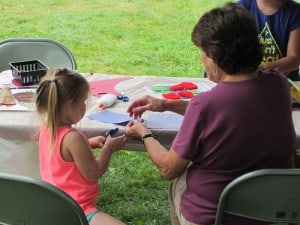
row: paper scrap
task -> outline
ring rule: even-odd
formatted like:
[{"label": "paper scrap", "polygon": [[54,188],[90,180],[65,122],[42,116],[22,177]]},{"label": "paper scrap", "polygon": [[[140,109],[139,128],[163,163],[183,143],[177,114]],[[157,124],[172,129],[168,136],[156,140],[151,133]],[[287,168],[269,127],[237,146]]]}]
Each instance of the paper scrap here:
[{"label": "paper scrap", "polygon": [[148,128],[153,129],[159,129],[174,130],[178,130],[182,122],[183,118],[183,116],[179,114],[175,113],[163,113],[151,112],[147,112],[147,116],[145,118],[146,124]]},{"label": "paper scrap", "polygon": [[132,79],[132,77],[121,77],[123,78],[110,79],[91,81],[89,82],[90,86],[91,94],[97,97],[101,96],[101,95],[109,93],[111,94],[115,94],[116,96],[120,95],[120,93],[114,89],[116,84],[117,84],[120,82],[130,79]]}]

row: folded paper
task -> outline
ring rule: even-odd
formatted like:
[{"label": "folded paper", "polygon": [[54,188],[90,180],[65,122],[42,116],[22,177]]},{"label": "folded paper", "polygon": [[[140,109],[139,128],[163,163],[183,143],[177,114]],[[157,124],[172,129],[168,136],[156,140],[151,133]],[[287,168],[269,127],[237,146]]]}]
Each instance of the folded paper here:
[{"label": "folded paper", "polygon": [[15,105],[16,103],[16,102],[9,87],[7,86],[2,86],[0,96],[0,104],[9,105]]}]

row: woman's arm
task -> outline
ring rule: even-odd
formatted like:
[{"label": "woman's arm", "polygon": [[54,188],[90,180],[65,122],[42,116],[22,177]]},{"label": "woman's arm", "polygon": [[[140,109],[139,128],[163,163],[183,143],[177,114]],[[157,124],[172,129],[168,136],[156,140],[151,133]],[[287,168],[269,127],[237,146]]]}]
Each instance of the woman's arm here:
[{"label": "woman's arm", "polygon": [[184,115],[188,103],[187,101],[179,100],[167,100],[155,98],[147,95],[133,102],[128,108],[127,112],[128,112],[130,116],[134,116],[134,118],[139,118],[146,110],[158,112],[171,111]]},{"label": "woman's arm", "polygon": [[160,172],[166,179],[171,180],[183,174],[187,167],[189,163],[189,161],[182,158],[178,156],[176,152],[172,149],[168,151],[156,140],[153,138],[147,138],[144,142],[148,153],[153,163],[156,165]]},{"label": "woman's arm", "polygon": [[[185,171],[189,161],[182,158],[178,156],[176,152],[172,149],[168,150],[163,146],[153,137],[148,137],[144,139],[144,143],[148,153],[152,161],[157,167],[162,175],[169,180],[173,179],[181,175]],[[151,131],[146,128],[143,123],[141,123],[135,120],[136,121],[132,121],[127,125],[126,132],[129,135],[140,139],[147,134],[151,134]]]}]

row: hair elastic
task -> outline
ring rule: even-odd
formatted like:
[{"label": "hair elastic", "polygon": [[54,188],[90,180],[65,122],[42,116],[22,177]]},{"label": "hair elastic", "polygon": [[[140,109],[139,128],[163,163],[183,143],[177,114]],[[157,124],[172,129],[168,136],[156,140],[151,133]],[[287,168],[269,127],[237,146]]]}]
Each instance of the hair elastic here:
[{"label": "hair elastic", "polygon": [[51,81],[50,79],[50,83],[55,83],[55,85],[57,80],[56,79],[52,79]]}]

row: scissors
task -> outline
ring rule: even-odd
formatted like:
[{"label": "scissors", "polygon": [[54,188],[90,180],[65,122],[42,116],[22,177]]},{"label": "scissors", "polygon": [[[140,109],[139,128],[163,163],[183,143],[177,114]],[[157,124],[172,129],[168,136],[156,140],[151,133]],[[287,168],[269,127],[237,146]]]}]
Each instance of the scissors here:
[{"label": "scissors", "polygon": [[129,101],[129,97],[123,93],[121,91],[121,94],[117,96],[117,100],[121,100],[121,101],[125,102]]},{"label": "scissors", "polygon": [[104,142],[104,144],[108,136],[112,136],[111,137],[118,132],[119,128],[114,128],[110,129],[108,132],[107,130],[105,137],[106,135]]}]

